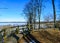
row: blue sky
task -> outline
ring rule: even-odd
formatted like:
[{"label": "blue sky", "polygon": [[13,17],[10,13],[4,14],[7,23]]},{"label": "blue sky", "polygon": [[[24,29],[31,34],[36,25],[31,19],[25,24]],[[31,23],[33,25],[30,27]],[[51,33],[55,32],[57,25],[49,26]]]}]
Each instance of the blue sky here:
[{"label": "blue sky", "polygon": [[0,22],[3,21],[3,22],[6,21],[25,21],[23,14],[22,16],[22,11],[25,5],[29,0],[0,0]]},{"label": "blue sky", "polygon": [[[18,21],[22,22],[23,21],[27,21],[24,19],[23,12],[22,10],[24,9],[26,3],[30,1],[28,0],[0,0],[0,22],[4,22],[8,21],[6,22],[14,21]],[[44,15],[48,14],[46,15],[51,14],[53,15],[53,12],[51,0],[48,1],[50,2],[45,2],[44,4],[46,5],[46,9],[45,7],[42,12],[41,19],[42,21],[44,19],[43,16]],[[57,7],[56,8],[57,12],[58,10],[57,11],[58,7],[58,1],[56,0],[55,3]],[[57,13],[58,15],[58,12]]]},{"label": "blue sky", "polygon": [[[42,4],[46,7],[42,10],[41,20],[43,20],[45,15],[49,15],[48,14],[52,16],[53,16],[53,9],[52,4],[52,0],[46,0],[48,1],[43,3],[45,4]],[[59,9],[59,2],[58,4],[59,0],[55,0],[54,2],[55,2],[56,13],[56,17],[57,19],[59,15],[60,13],[59,11],[58,13]]]}]

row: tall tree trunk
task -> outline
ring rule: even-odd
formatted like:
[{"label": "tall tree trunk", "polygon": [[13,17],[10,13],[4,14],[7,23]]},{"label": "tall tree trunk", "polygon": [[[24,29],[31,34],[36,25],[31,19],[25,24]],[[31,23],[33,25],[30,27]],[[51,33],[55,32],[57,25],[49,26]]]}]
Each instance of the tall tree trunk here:
[{"label": "tall tree trunk", "polygon": [[40,12],[38,8],[38,12],[39,22],[39,30],[40,28]]},{"label": "tall tree trunk", "polygon": [[32,31],[32,20],[33,14],[31,12],[30,17],[30,28]]},{"label": "tall tree trunk", "polygon": [[36,23],[35,25],[36,19],[36,8],[34,6],[34,30],[35,28],[35,27]]},{"label": "tall tree trunk", "polygon": [[40,22],[41,14],[42,4],[42,0],[38,0],[39,5],[38,6],[38,15],[39,19],[38,17],[39,21],[39,30],[40,28]]},{"label": "tall tree trunk", "polygon": [[54,29],[56,26],[56,12],[55,7],[54,0],[52,0],[53,11],[54,17]]}]

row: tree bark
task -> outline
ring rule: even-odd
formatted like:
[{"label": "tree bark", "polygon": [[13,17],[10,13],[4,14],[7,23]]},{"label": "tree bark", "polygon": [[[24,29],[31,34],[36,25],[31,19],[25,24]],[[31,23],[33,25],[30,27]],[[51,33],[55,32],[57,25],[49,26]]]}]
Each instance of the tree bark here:
[{"label": "tree bark", "polygon": [[54,29],[56,26],[56,11],[55,7],[54,0],[52,0],[53,11],[54,17]]}]

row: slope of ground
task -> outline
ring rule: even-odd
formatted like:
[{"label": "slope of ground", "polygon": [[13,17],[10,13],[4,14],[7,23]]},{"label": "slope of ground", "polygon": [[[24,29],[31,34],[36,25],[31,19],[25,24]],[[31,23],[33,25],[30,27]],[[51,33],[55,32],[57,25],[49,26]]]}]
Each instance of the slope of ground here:
[{"label": "slope of ground", "polygon": [[31,33],[36,39],[43,43],[60,43],[60,31],[58,30],[51,29],[47,29],[45,30],[40,30],[39,32],[35,32]]}]

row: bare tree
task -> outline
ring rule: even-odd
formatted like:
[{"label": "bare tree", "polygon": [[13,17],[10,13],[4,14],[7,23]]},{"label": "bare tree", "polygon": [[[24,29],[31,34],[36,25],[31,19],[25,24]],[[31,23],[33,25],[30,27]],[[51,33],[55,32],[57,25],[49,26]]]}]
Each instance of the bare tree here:
[{"label": "bare tree", "polygon": [[27,23],[30,29],[32,29],[32,25],[33,17],[33,6],[32,2],[28,2],[30,3],[26,4],[25,9],[23,10],[25,14],[26,20],[27,18]]},{"label": "bare tree", "polygon": [[35,30],[36,22],[36,11],[37,9],[36,4],[36,0],[34,0],[33,3],[33,18],[34,24],[34,28]]},{"label": "bare tree", "polygon": [[55,27],[56,24],[56,11],[55,7],[54,0],[52,0],[53,11],[54,17],[54,29],[56,26]]},{"label": "bare tree", "polygon": [[36,1],[37,3],[37,9],[38,13],[39,25],[39,30],[40,28],[40,20],[41,16],[42,6],[42,0],[38,0]]},{"label": "bare tree", "polygon": [[[42,7],[42,0],[30,0],[30,1],[26,6],[24,10],[24,12],[27,18],[28,23],[31,24],[33,23],[34,25],[34,29],[35,29],[36,17],[37,14],[38,16],[39,24],[39,30],[40,28],[40,20]],[[38,11],[38,14],[37,13]],[[31,28],[31,25],[30,26]]]},{"label": "bare tree", "polygon": [[44,15],[44,21],[47,22],[46,26],[49,27],[50,27],[49,24],[52,20],[53,22],[53,15],[51,14],[47,14],[49,15]]}]

